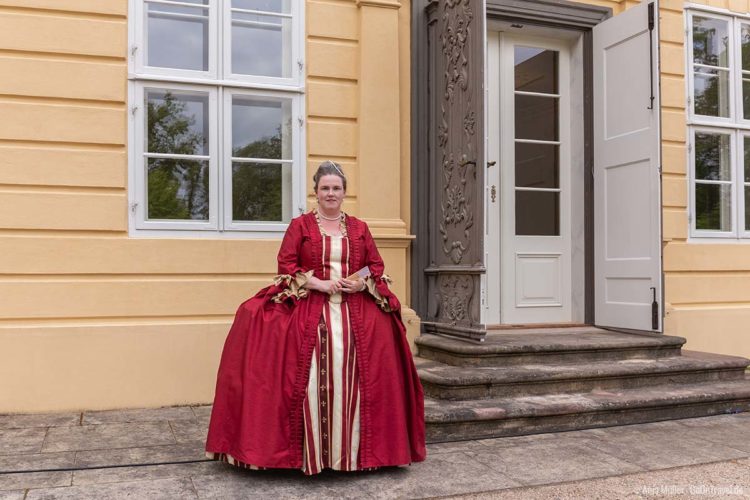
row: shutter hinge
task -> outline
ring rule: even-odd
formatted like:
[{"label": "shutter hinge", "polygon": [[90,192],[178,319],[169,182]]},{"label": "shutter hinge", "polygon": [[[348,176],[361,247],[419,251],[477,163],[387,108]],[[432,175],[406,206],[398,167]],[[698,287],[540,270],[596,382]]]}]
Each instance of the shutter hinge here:
[{"label": "shutter hinge", "polygon": [[687,218],[688,222],[691,223],[692,223],[692,219],[693,219],[692,213],[688,213]]},{"label": "shutter hinge", "polygon": [[130,50],[130,52],[131,56],[135,56],[136,53],[138,49],[138,47],[137,45],[133,45]]},{"label": "shutter hinge", "polygon": [[651,287],[653,295],[652,306],[652,330],[658,330],[659,324],[659,307],[658,303],[656,299],[656,287]]},{"label": "shutter hinge", "polygon": [[655,97],[654,90],[654,62],[653,49],[654,43],[653,36],[653,32],[655,24],[654,4],[653,2],[648,4],[648,18],[649,40],[649,46],[650,64],[649,68],[650,72],[650,101],[646,109],[653,110]]},{"label": "shutter hinge", "polygon": [[304,67],[304,62],[303,64],[302,60],[298,60],[297,63],[300,71],[302,71],[303,67]]},{"label": "shutter hinge", "polygon": [[298,212],[299,214],[303,214],[305,211],[306,207],[302,205],[298,206]]},{"label": "shutter hinge", "polygon": [[134,117],[137,112],[139,108],[137,107],[139,106],[132,106],[131,109],[131,113]]},{"label": "shutter hinge", "polygon": [[653,2],[648,4],[648,28],[651,32],[654,28],[655,23],[654,16],[654,4]]},{"label": "shutter hinge", "polygon": [[298,122],[300,128],[301,127],[304,125],[304,119],[302,118],[298,118]]},{"label": "shutter hinge", "polygon": [[131,212],[135,213],[137,209],[138,205],[138,203],[136,202],[132,202],[130,206]]}]

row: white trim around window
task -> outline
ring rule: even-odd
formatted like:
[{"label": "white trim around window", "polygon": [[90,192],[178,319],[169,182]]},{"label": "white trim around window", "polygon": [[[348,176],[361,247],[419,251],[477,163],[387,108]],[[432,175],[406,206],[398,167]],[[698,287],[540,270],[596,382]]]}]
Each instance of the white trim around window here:
[{"label": "white trim around window", "polygon": [[[299,201],[304,199],[304,191],[300,188],[304,183],[304,168],[294,168],[294,165],[303,165],[300,149],[290,144],[281,150],[289,150],[289,155],[282,155],[282,159],[253,158],[249,157],[241,158],[233,157],[232,132],[224,133],[222,160],[222,165],[226,166],[222,172],[223,226],[225,230],[234,231],[260,230],[273,231],[284,231],[288,223],[277,222],[246,222],[233,220],[233,172],[235,163],[244,164],[250,169],[259,164],[269,167],[277,165],[281,172],[282,202],[281,212],[283,220],[289,220],[305,210],[305,204]],[[301,120],[300,99],[294,99],[287,93],[267,91],[249,91],[245,89],[226,89],[223,93],[223,118],[224,130],[229,131],[233,130],[233,112],[234,100],[245,98],[265,102],[275,102],[281,104],[283,109],[288,106],[289,113],[288,124],[291,129],[289,135],[294,135],[294,129],[301,129]],[[286,138],[286,133],[281,132],[282,141],[292,141],[292,137]]]},{"label": "white trim around window", "polygon": [[[131,236],[217,238],[277,237],[286,229],[289,220],[305,210],[306,202],[305,190],[304,63],[304,0],[279,0],[278,4],[262,3],[252,0],[131,0],[129,11],[128,106],[129,231]],[[179,134],[149,150],[147,137],[149,133],[147,93],[156,92],[152,104],[165,105],[167,91],[178,103],[172,113],[185,123],[202,120],[201,124],[191,123],[188,135]],[[260,110],[242,123],[249,138],[240,144],[261,156],[233,158],[232,102],[234,98],[251,100]],[[243,172],[238,189],[250,201],[256,193],[267,194],[265,182],[279,190],[280,195],[269,203],[233,206],[233,164]],[[156,192],[170,194],[149,212],[149,175],[167,187]],[[232,71],[233,26],[239,26],[233,46],[238,47],[243,71]],[[283,131],[261,137],[258,131],[278,130],[279,116],[283,119]],[[160,49],[149,50],[150,40],[161,40]],[[271,125],[260,120],[270,116],[276,121]],[[174,200],[183,203],[176,210]],[[260,220],[235,220],[256,217]]]},{"label": "white trim around window", "polygon": [[[737,166],[737,149],[736,132],[727,129],[707,127],[692,127],[690,131],[689,144],[689,178],[690,182],[689,197],[690,228],[692,237],[736,238],[737,210],[738,205],[734,179],[736,178]],[[726,159],[729,163],[728,169],[729,179],[725,180],[717,179],[709,180],[696,178],[696,153],[698,149],[698,143],[697,136],[708,136],[726,136],[729,141]],[[721,211],[721,216],[729,219],[728,230],[698,228],[703,216],[696,211],[698,186],[709,188],[722,190],[722,187],[729,186],[729,209],[725,212]]]},{"label": "white trim around window", "polygon": [[[215,237],[217,232],[251,232],[259,237],[276,236],[286,229],[288,222],[234,221],[232,215],[232,103],[235,96],[246,97],[261,101],[274,101],[288,105],[289,151],[288,158],[278,159],[257,158],[253,163],[276,164],[283,165],[282,196],[282,218],[287,221],[305,211],[305,178],[304,155],[300,146],[305,140],[303,121],[303,95],[278,91],[219,88],[208,86],[140,81],[131,83],[131,112],[129,118],[131,152],[129,160],[130,184],[133,188],[129,193],[130,203],[131,235],[174,236],[175,229],[185,236],[198,237]],[[148,158],[163,158],[208,161],[209,179],[209,214],[207,220],[150,220],[148,214],[148,197],[147,170]],[[187,156],[176,154],[147,152],[147,93],[151,91],[170,91],[175,95],[206,95],[208,105],[208,151],[206,155]]]},{"label": "white trim around window", "polygon": [[[222,61],[223,73],[228,80],[249,83],[293,87],[302,85],[304,44],[303,29],[301,20],[303,16],[301,2],[294,0],[279,0],[283,7],[281,12],[262,12],[239,8],[232,8],[229,0],[224,3],[224,9],[222,13],[222,30],[227,35],[223,39]],[[265,25],[281,25],[281,46],[277,48],[281,53],[280,64],[281,75],[275,76],[247,75],[233,66],[233,47],[236,30],[250,30],[257,25],[260,29]],[[256,17],[256,20],[243,19],[243,17]],[[289,40],[289,45],[284,45],[283,40]]]},{"label": "white trim around window", "polygon": [[[134,63],[132,69],[135,74],[147,74],[155,76],[176,76],[186,78],[203,78],[216,79],[218,75],[218,56],[219,47],[217,2],[209,0],[205,5],[182,2],[178,0],[137,0],[131,1],[132,7],[131,28],[131,55]],[[149,37],[148,32],[150,21],[159,21],[186,24],[206,23],[208,29],[203,40],[207,67],[203,70],[196,67],[192,69],[167,68],[154,64],[149,65]],[[183,54],[189,54],[188,48],[180,46],[180,40],[173,40],[176,49]],[[160,8],[165,12],[155,13],[150,17],[149,8]],[[168,53],[163,56],[168,58]]]},{"label": "white trim around window", "polygon": [[[742,69],[742,24],[750,26],[750,15],[737,15],[726,10],[691,4],[686,6],[686,77],[688,132],[688,202],[689,234],[691,241],[700,242],[720,241],[750,243],[750,230],[745,230],[746,206],[750,201],[750,193],[745,197],[746,187],[750,192],[750,182],[746,182],[745,169],[745,137],[750,141],[750,111],[746,119],[742,87],[743,77],[750,78],[750,72]],[[721,54],[706,64],[695,63],[694,22],[695,16],[726,23],[726,61],[721,61]],[[723,93],[720,80],[716,80],[719,86],[703,93],[709,99],[715,98],[716,110],[727,105],[727,117],[696,113],[696,73],[706,73],[706,81],[714,77],[709,76],[727,72],[726,89]],[[710,145],[711,137],[726,137],[726,144]],[[697,155],[702,155],[702,174],[696,172]],[[710,111],[713,102],[707,101],[705,110]],[[712,153],[706,151],[708,146],[715,147]],[[719,32],[715,40],[725,39]]]},{"label": "white trim around window", "polygon": [[[131,119],[134,123],[131,168],[135,198],[130,210],[135,216],[135,229],[218,230],[218,153],[219,147],[218,112],[218,90],[213,87],[170,84],[160,85],[149,82],[148,84],[136,83],[134,90],[134,106],[131,112]],[[168,220],[150,219],[148,212],[148,183],[147,174],[149,161],[157,160],[161,157],[166,159],[179,158],[187,160],[193,159],[198,162],[207,162],[209,183],[208,215],[205,220]],[[170,153],[153,153],[148,151],[148,141],[146,136],[148,111],[146,99],[148,91],[161,92],[171,92],[176,95],[206,97],[207,114],[205,126],[208,130],[207,154],[199,155],[181,155]]]}]

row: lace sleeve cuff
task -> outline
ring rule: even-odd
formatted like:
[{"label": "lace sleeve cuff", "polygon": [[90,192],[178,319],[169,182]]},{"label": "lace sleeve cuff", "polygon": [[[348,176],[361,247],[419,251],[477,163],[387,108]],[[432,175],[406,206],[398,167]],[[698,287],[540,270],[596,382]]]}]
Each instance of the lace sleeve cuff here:
[{"label": "lace sleeve cuff", "polygon": [[[377,280],[371,276],[368,276],[365,281],[367,291],[371,294],[380,308],[386,312],[392,312],[392,309],[387,298],[381,294],[377,287]],[[379,279],[388,284],[393,283],[390,277],[384,274]]]},{"label": "lace sleeve cuff", "polygon": [[273,296],[272,300],[277,303],[280,303],[289,298],[293,298],[298,300],[307,297],[309,291],[304,286],[312,276],[314,271],[312,270],[303,273],[298,271],[294,276],[290,275],[278,275],[274,277],[274,285],[285,288],[282,291]]}]

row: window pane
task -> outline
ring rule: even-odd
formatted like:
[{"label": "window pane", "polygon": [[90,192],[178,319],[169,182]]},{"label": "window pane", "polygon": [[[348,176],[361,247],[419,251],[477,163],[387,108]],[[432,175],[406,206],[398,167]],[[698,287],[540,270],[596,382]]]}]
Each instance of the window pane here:
[{"label": "window pane", "polygon": [[694,109],[696,114],[708,116],[729,117],[730,115],[729,104],[730,106],[728,71],[720,70],[714,70],[706,68],[699,68],[699,72],[695,72],[694,79],[695,102]]},{"label": "window pane", "polygon": [[750,25],[742,23],[741,26],[741,46],[742,68],[744,70],[750,70]]},{"label": "window pane", "polygon": [[744,136],[744,147],[743,151],[744,161],[744,182],[750,182],[750,136]]},{"label": "window pane", "polygon": [[535,48],[519,46],[514,46],[515,72],[515,89],[522,91],[557,94],[558,92],[557,81],[557,51]]},{"label": "window pane", "polygon": [[515,182],[517,187],[559,188],[559,173],[558,150],[559,146],[555,145],[520,143],[516,143],[515,148]]},{"label": "window pane", "polygon": [[246,163],[234,162],[232,166],[232,212],[234,221],[278,221],[289,222],[290,216],[285,217],[283,208],[291,199],[291,164],[282,165],[274,164]]},{"label": "window pane", "polygon": [[[148,3],[147,44],[148,49],[146,62],[147,66],[204,71],[208,70],[209,49],[208,34],[208,9]],[[203,0],[202,5],[208,0]]]},{"label": "window pane", "polygon": [[291,101],[280,102],[251,97],[235,96],[233,100],[232,113],[232,138],[233,142],[232,157],[278,159],[291,159],[292,155],[291,124]]},{"label": "window pane", "polygon": [[547,97],[520,95],[515,95],[515,137],[519,139],[552,140],[558,140],[558,99]]},{"label": "window pane", "polygon": [[731,185],[725,184],[706,184],[696,183],[695,190],[696,224],[696,228],[700,230],[708,230],[731,231]]},{"label": "window pane", "polygon": [[699,180],[717,180],[731,181],[730,139],[730,136],[726,134],[716,134],[700,132],[695,132],[695,178]]},{"label": "window pane", "polygon": [[274,16],[232,13],[232,73],[237,74],[289,78],[291,74],[291,19]]},{"label": "window pane", "polygon": [[516,235],[532,235],[555,236],[560,234],[559,227],[559,192],[515,191],[515,198]]},{"label": "window pane", "polygon": [[209,214],[209,161],[196,161],[180,159],[148,158],[148,208],[147,219],[152,220],[159,219],[208,220]]},{"label": "window pane", "polygon": [[750,186],[744,186],[744,196],[745,218],[745,230],[750,232]]},{"label": "window pane", "polygon": [[[750,119],[750,79],[744,78],[742,80],[742,93],[743,115],[744,119]],[[749,74],[744,76],[750,76]]]},{"label": "window pane", "polygon": [[696,63],[722,67],[728,67],[728,24],[725,20],[694,16],[693,19],[693,56]]},{"label": "window pane", "polygon": [[166,90],[150,89],[146,91],[147,109],[147,127],[146,148],[147,152],[156,153],[202,155],[209,155],[208,126],[208,94],[179,92]]},{"label": "window pane", "polygon": [[252,10],[281,13],[291,13],[291,4],[290,0],[232,0],[232,7],[240,9]]}]

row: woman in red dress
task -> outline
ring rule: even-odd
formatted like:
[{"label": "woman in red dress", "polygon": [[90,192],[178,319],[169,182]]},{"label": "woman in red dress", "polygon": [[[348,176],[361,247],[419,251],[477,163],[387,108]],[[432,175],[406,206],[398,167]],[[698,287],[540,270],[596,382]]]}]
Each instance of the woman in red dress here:
[{"label": "woman in red dress", "polygon": [[[365,222],[341,212],[347,181],[338,164],[326,160],[313,177],[319,208],[290,221],[278,254],[278,275],[272,283],[240,306],[225,343],[221,361],[206,445],[208,457],[246,468],[300,468],[307,474],[317,474],[325,468],[350,471],[417,462],[425,459],[423,394],[400,317],[400,304],[388,286],[389,278],[383,274],[384,265]],[[369,277],[346,279],[367,266]]]}]

